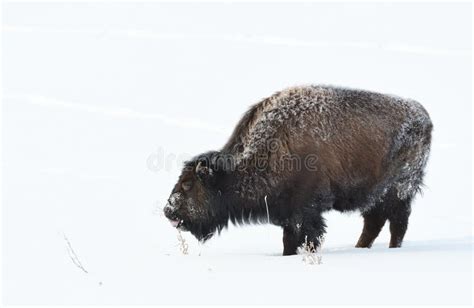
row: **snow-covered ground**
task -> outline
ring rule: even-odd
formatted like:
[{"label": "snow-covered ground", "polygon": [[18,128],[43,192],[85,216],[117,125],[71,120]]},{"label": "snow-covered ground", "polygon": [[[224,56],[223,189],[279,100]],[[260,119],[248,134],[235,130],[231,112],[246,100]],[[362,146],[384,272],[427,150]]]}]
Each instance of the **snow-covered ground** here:
[{"label": "snow-covered ground", "polygon": [[[470,304],[472,299],[472,262],[471,137],[471,4],[205,4],[5,4],[3,8],[3,76],[2,213],[3,301],[8,304],[196,304],[219,303],[254,304]],[[353,248],[363,226],[359,214],[328,213],[328,231],[322,252],[322,265],[307,265],[300,256],[282,257],[281,229],[271,226],[232,227],[203,246],[184,233],[190,253],[182,256],[175,231],[161,213],[185,158],[210,149],[219,149],[225,142],[239,118],[249,105],[283,87],[309,83],[323,83],[369,89],[413,98],[423,103],[434,121],[435,130],[424,195],[417,197],[403,249],[388,250],[388,228],[384,229],[371,250]]]}]

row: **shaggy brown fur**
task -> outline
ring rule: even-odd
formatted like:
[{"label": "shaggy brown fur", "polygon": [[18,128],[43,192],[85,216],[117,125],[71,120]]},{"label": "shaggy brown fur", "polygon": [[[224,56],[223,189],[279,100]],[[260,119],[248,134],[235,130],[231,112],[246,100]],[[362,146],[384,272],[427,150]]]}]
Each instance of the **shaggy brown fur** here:
[{"label": "shaggy brown fur", "polygon": [[226,226],[229,220],[235,223],[263,222],[269,214],[271,223],[282,226],[284,231],[284,255],[293,254],[306,238],[318,245],[325,229],[322,213],[332,209],[343,211],[360,210],[364,218],[364,229],[356,247],[370,247],[386,221],[390,220],[392,237],[389,247],[400,247],[407,227],[411,201],[422,183],[423,171],[428,158],[431,136],[432,125],[426,110],[417,102],[393,96],[364,91],[324,86],[307,86],[291,88],[274,94],[250,108],[237,125],[231,137],[221,151],[203,153],[187,163],[165,209],[166,216],[182,229],[189,230],[201,240],[206,240]]}]

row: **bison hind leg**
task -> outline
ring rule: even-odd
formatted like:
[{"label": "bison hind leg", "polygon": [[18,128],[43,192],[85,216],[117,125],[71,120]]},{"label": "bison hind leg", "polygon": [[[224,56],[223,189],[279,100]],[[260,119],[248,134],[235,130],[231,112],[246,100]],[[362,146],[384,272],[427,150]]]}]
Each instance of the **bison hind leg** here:
[{"label": "bison hind leg", "polygon": [[401,247],[405,234],[407,230],[409,218],[411,211],[411,197],[404,199],[399,199],[398,196],[393,197],[388,219],[390,223],[390,229],[391,237],[389,247],[392,248],[397,248]]},{"label": "bison hind leg", "polygon": [[362,233],[355,247],[360,248],[370,248],[382,229],[387,219],[390,223],[390,229],[391,237],[389,247],[392,248],[396,248],[401,247],[403,239],[407,230],[409,217],[411,212],[411,197],[403,198],[405,199],[400,198],[397,189],[393,188],[386,194],[382,200],[378,202],[368,210],[362,213],[364,220],[364,225]]},{"label": "bison hind leg", "polygon": [[385,205],[383,202],[379,202],[373,207],[366,211],[362,213],[364,220],[364,224],[362,233],[355,247],[360,248],[370,248],[382,229],[388,217],[385,209]]}]

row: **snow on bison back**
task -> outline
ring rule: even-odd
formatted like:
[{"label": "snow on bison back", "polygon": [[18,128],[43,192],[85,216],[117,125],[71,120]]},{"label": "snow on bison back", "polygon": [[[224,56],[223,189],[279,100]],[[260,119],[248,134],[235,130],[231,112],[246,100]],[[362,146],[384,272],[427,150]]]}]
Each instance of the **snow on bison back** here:
[{"label": "snow on bison back", "polygon": [[286,89],[260,101],[245,113],[225,146],[219,151],[212,151],[197,156],[186,163],[164,210],[166,216],[174,226],[182,230],[189,231],[201,241],[205,241],[228,225],[229,219],[233,224],[268,222],[283,227],[284,256],[294,254],[307,238],[317,248],[326,229],[322,213],[333,209],[341,212],[359,210],[364,218],[364,228],[355,247],[370,247],[386,221],[389,220],[391,236],[390,247],[400,247],[407,228],[413,196],[419,191],[430,149],[432,125],[428,113],[418,102],[394,96],[358,90],[326,86],[302,86]]}]

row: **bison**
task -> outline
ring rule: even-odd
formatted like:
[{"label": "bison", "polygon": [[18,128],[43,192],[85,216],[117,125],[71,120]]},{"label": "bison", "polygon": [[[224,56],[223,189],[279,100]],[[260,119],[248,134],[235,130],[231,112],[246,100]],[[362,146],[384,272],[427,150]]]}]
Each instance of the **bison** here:
[{"label": "bison", "polygon": [[204,242],[227,226],[229,221],[235,224],[267,222],[283,228],[283,255],[296,254],[299,246],[311,241],[315,248],[319,246],[326,227],[323,213],[333,209],[341,212],[360,211],[364,221],[363,230],[355,247],[370,248],[387,220],[390,224],[391,237],[389,247],[400,247],[406,231],[411,210],[411,202],[420,188],[430,150],[432,123],[426,110],[416,101],[395,96],[360,90],[328,86],[312,85],[288,88],[260,101],[248,110],[237,125],[228,141],[220,151],[212,151],[197,156],[186,163],[164,209],[165,215],[177,229],[189,231],[199,240]]}]

